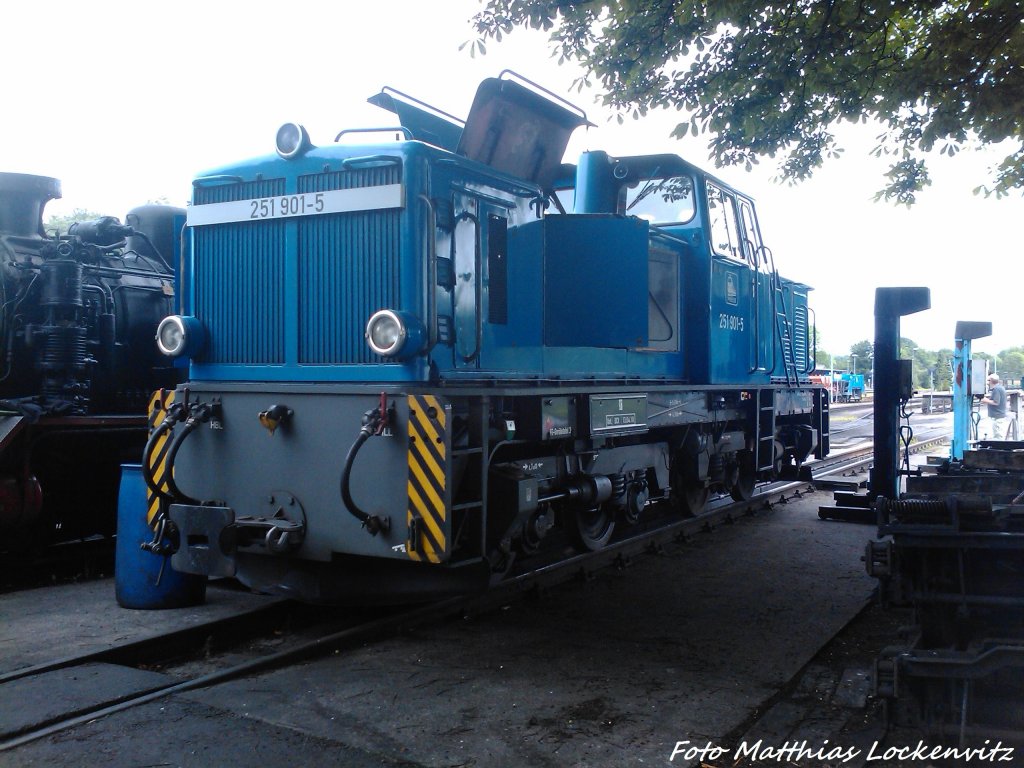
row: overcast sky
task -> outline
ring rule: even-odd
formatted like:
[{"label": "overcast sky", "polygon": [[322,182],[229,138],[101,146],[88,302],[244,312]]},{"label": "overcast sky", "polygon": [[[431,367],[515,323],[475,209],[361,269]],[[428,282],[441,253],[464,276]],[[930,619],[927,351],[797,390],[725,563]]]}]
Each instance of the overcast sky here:
[{"label": "overcast sky", "polygon": [[[84,208],[122,217],[132,206],[162,197],[184,206],[192,177],[204,169],[272,151],[274,132],[285,121],[303,122],[315,143],[329,143],[341,128],[393,125],[394,117],[364,102],[386,84],[464,117],[479,81],[509,68],[568,97],[583,108],[599,127],[577,131],[565,159],[574,162],[583,149],[602,149],[620,155],[673,152],[710,169],[705,137],[678,142],[668,137],[675,118],[667,112],[619,125],[595,103],[596,92],[569,93],[578,68],[555,63],[543,33],[517,32],[474,59],[458,46],[473,36],[467,21],[479,6],[477,0],[358,2],[256,2],[179,0],[175,3],[120,2],[53,2],[34,0],[0,5],[3,118],[0,122],[0,170],[55,176],[63,181],[64,199],[48,205],[46,215]],[[868,156],[879,127],[860,124],[843,130],[844,159],[827,164],[811,181],[796,187],[776,185],[770,159],[750,174],[736,168],[716,169],[717,175],[756,198],[763,233],[782,274],[814,286],[812,302],[825,349],[843,355],[855,341],[873,338],[873,302],[875,286],[928,285],[933,309],[903,319],[902,333],[928,350],[951,346],[957,320],[991,320],[995,334],[974,344],[975,351],[994,352],[1024,343],[1020,295],[1024,200],[1019,194],[1000,201],[973,196],[971,190],[989,179],[989,170],[1002,156],[998,150],[964,152],[952,159],[936,155],[930,165],[934,182],[911,211],[870,200],[882,183],[883,162]]]}]

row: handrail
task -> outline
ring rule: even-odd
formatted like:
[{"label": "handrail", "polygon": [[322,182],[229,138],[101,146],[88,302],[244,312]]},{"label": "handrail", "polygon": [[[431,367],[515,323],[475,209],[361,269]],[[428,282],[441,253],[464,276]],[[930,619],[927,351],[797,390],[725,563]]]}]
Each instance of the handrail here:
[{"label": "handrail", "polygon": [[802,372],[809,373],[816,368],[817,346],[817,333],[816,312],[808,304],[807,311],[813,318],[813,351],[811,345],[811,334],[807,333],[807,349],[808,355],[806,364],[809,366]]},{"label": "handrail", "polygon": [[548,96],[554,100],[562,103],[581,116],[585,124],[589,126],[595,126],[589,120],[584,110],[571,102],[548,89],[534,82],[514,71],[509,69],[504,69],[498,76],[498,81],[502,80],[505,75],[509,75],[517,79],[522,83],[527,85],[534,89],[541,94]]},{"label": "handrail", "polygon": [[[779,274],[774,263],[774,256],[772,250],[768,247],[762,244],[761,248],[766,262],[770,270],[771,283],[772,287],[772,303],[773,327],[775,332],[779,337],[779,345],[781,348],[782,342],[781,333],[779,333],[778,322],[778,308],[777,304],[779,295],[781,292],[781,287],[779,283]],[[770,374],[775,373],[778,361],[777,356],[777,352],[773,337],[773,342],[771,345],[771,366],[769,370]],[[783,353],[783,360],[785,363],[785,356]],[[788,369],[786,372],[788,380]]]},{"label": "handrail", "polygon": [[385,165],[402,165],[402,158],[394,155],[370,155],[347,158],[341,162],[342,169],[348,169],[352,167],[357,167],[364,164],[368,165],[372,163],[381,163]]},{"label": "handrail", "polygon": [[381,94],[388,93],[396,95],[410,103],[423,107],[435,114],[450,120],[462,126],[465,126],[465,121],[428,103],[390,86],[386,85],[381,90]]},{"label": "handrail", "polygon": [[428,195],[421,193],[417,198],[426,205],[428,213],[426,225],[426,244],[427,274],[428,280],[426,301],[428,321],[428,339],[427,348],[432,349],[438,342],[437,317],[437,266],[436,243],[436,208]]},{"label": "handrail", "polygon": [[[753,318],[754,366],[748,368],[748,373],[753,373],[762,370],[768,370],[760,366],[760,282],[759,278],[760,272],[760,262],[758,249],[754,249],[753,292]],[[764,249],[763,244],[758,248]]]},{"label": "handrail", "polygon": [[341,130],[335,137],[334,142],[337,143],[343,135],[350,133],[373,133],[396,132],[400,132],[404,134],[407,140],[413,141],[414,137],[410,129],[403,126],[392,127],[386,126],[385,127],[365,128],[350,128]]},{"label": "handrail", "polygon": [[200,187],[222,185],[237,183],[241,183],[245,180],[241,176],[233,175],[211,175],[213,176],[199,177],[193,180],[193,187]]}]

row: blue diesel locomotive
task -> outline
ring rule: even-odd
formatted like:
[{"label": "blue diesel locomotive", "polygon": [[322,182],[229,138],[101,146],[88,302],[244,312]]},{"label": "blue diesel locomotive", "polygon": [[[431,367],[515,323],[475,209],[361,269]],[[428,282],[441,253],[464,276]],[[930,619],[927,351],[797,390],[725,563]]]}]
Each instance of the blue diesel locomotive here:
[{"label": "blue diesel locomotive", "polygon": [[185,274],[185,313],[164,319],[156,339],[164,354],[191,356],[189,381],[165,397],[143,459],[144,474],[155,500],[155,519],[176,570],[236,577],[254,588],[320,602],[408,598],[476,588],[506,573],[513,560],[537,552],[547,536],[586,552],[668,515],[696,514],[713,490],[748,499],[757,481],[796,473],[808,457],[827,454],[828,404],[823,390],[813,384],[806,286],[780,277],[761,238],[752,200],[674,155],[619,157],[588,151],[575,166],[560,162],[572,131],[588,122],[580,110],[510,72],[482,82],[465,123],[388,87],[369,100],[400,118],[384,141],[356,144],[366,133],[342,131],[332,146],[314,147],[303,127],[291,123],[278,130],[275,155],[220,168],[194,179]]}]

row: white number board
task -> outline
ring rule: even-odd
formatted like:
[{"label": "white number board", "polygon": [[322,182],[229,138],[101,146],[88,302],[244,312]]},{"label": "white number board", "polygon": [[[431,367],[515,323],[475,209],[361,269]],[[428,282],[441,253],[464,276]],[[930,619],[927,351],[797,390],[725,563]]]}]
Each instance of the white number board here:
[{"label": "white number board", "polygon": [[253,199],[189,206],[187,214],[187,225],[194,226],[264,220],[361,211],[400,208],[404,205],[404,191],[401,184],[393,184],[322,192],[293,194]]}]

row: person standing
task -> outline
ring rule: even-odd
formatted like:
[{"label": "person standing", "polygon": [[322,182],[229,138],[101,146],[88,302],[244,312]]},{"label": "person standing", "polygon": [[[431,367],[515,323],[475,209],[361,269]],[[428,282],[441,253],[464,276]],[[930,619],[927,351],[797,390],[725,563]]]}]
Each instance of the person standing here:
[{"label": "person standing", "polygon": [[989,389],[988,394],[981,398],[980,402],[988,406],[989,432],[989,439],[1002,441],[1005,437],[1007,424],[1007,412],[1006,408],[1007,400],[1006,390],[1001,383],[999,375],[995,373],[990,373],[987,378]]}]

